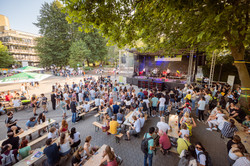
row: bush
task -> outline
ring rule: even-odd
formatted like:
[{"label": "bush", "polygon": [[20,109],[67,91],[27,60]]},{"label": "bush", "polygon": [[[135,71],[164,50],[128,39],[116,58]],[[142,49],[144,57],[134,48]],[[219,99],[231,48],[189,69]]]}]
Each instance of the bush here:
[{"label": "bush", "polygon": [[88,67],[84,67],[84,70],[93,70],[93,67],[92,67],[86,66]]}]

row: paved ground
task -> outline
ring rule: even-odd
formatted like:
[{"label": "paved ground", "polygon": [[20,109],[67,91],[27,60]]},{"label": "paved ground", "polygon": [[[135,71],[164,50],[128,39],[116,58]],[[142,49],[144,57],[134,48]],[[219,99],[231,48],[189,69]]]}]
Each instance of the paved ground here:
[{"label": "paved ground", "polygon": [[[82,120],[76,124],[73,125],[69,122],[69,128],[74,126],[81,134],[81,136],[83,143],[86,136],[91,135],[93,139],[91,144],[100,146],[104,144],[107,144],[114,148],[114,151],[123,158],[123,166],[139,166],[143,165],[143,154],[140,149],[140,145],[142,138],[143,133],[139,138],[134,138],[129,142],[122,140],[120,144],[116,144],[114,136],[107,135],[101,131],[97,132],[94,131],[94,127],[91,123],[97,120],[94,117],[95,112],[85,116],[84,120]],[[191,142],[194,143],[197,141],[199,141],[203,143],[210,155],[215,166],[223,166],[228,165],[227,160],[227,155],[225,142],[220,138],[220,134],[216,132],[211,132],[206,130],[206,126],[202,123],[197,122],[199,126],[193,129],[193,134]],[[166,155],[164,156],[158,151],[157,155],[153,159],[153,165],[158,166],[174,166],[178,164],[178,156],[175,154]],[[41,82],[40,84],[40,88],[31,90],[31,94],[36,92],[36,94],[44,93],[49,95],[51,90],[51,85],[57,82],[64,84],[66,78],[56,77],[51,77],[51,78]],[[20,111],[14,114],[14,118],[19,120],[18,123],[19,127],[25,128],[25,123],[33,114],[31,109],[25,109],[27,110]],[[59,122],[62,120],[61,114],[63,113],[60,110],[52,111],[50,103],[49,108],[49,113],[45,115],[50,118],[55,119]],[[4,119],[6,118],[6,114],[0,117],[0,140],[4,139],[6,135],[6,128],[4,124]],[[159,120],[159,118],[150,118],[146,123],[141,133],[147,132],[148,128],[152,126],[156,126],[156,124]],[[20,88],[20,85],[7,85],[5,86],[0,86],[0,91],[12,90],[16,90]],[[77,82],[82,78],[78,77],[67,82],[71,82],[73,81]],[[42,143],[36,145],[31,148],[41,147],[45,142],[40,142]],[[63,165],[70,165],[70,159],[62,164]],[[42,110],[38,108],[38,113],[42,112]],[[70,112],[67,120],[70,121]],[[37,134],[32,137],[35,139]],[[41,165],[41,163],[37,163],[37,165]]]}]

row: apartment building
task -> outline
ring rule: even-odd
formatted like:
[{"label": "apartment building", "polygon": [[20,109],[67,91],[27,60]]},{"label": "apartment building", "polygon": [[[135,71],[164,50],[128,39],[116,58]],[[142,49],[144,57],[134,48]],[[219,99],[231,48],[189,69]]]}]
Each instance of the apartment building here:
[{"label": "apartment building", "polygon": [[2,41],[3,45],[7,46],[9,51],[16,61],[20,63],[23,67],[28,65],[33,66],[37,66],[39,63],[39,58],[34,48],[36,44],[35,38],[39,37],[41,36],[25,32],[10,29],[9,21],[7,17],[3,15],[0,15],[0,41]]}]

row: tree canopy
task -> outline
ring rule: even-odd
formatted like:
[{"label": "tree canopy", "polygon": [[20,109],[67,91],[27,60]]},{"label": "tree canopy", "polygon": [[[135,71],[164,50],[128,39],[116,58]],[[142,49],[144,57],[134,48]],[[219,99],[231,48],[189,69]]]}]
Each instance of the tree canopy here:
[{"label": "tree canopy", "polygon": [[168,0],[153,0],[149,1],[143,0],[111,0],[107,1],[79,0],[61,0],[64,4],[64,12],[68,13],[67,21],[71,22],[77,22],[82,24],[81,29],[87,31],[91,31],[92,27],[99,29],[102,34],[107,37],[111,43],[116,43],[121,47],[125,46],[136,47],[136,41],[141,40],[145,45],[144,49],[152,51],[162,50],[166,53],[172,52],[179,49],[188,48],[192,49],[196,48],[208,51],[212,51],[216,49],[230,49],[233,59],[241,61],[241,64],[237,61],[234,64],[238,71],[241,84],[244,88],[250,88],[250,79],[248,70],[244,62],[246,45],[249,45],[249,9],[250,5],[248,0],[224,0],[203,1],[199,0],[180,0],[176,1]]},{"label": "tree canopy", "polygon": [[0,68],[7,67],[8,67],[12,64],[14,63],[14,58],[9,54],[8,49],[7,47],[3,45],[1,41],[0,42]]},{"label": "tree canopy", "polygon": [[36,48],[38,51],[40,59],[40,63],[44,66],[50,66],[54,64],[58,66],[64,66],[68,64],[69,54],[69,49],[71,42],[71,35],[72,37],[70,26],[66,20],[66,18],[65,20],[66,14],[62,13],[61,10],[61,5],[58,1],[54,1],[54,2],[50,4],[48,3],[44,3],[41,8],[39,17],[38,18],[38,22],[34,24],[40,28],[40,33],[42,37],[37,39],[37,44]]},{"label": "tree canopy", "polygon": [[79,40],[78,40],[72,43],[71,47],[70,48],[70,52],[69,65],[74,68],[77,68],[78,66],[82,66],[82,65],[86,59],[91,59],[91,52],[88,48],[85,42],[81,39]]},{"label": "tree canopy", "polygon": [[69,64],[72,67],[76,68],[77,64],[81,65],[85,60],[88,64],[98,61],[102,62],[106,60],[107,52],[107,41],[96,29],[88,33],[80,32],[77,27],[82,25],[74,23],[69,24],[66,19],[67,13],[62,13],[62,5],[59,1],[55,1],[52,3],[44,3],[41,8],[39,17],[38,18],[38,22],[34,24],[40,28],[40,33],[42,37],[37,39],[37,44],[36,48],[38,51],[40,57],[40,61],[43,66],[50,66],[53,64],[57,66],[65,66]]}]

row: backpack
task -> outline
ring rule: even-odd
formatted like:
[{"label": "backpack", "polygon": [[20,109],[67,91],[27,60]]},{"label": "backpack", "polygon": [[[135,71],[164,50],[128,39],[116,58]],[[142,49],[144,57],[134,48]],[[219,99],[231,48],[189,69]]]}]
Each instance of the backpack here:
[{"label": "backpack", "polygon": [[3,153],[2,155],[1,153],[2,159],[1,158],[2,166],[11,166],[15,163],[16,163],[13,152],[13,150],[10,150],[9,154],[8,155],[8,156]]},{"label": "backpack", "polygon": [[202,153],[203,154],[206,156],[206,163],[205,161],[206,166],[213,166],[211,158],[207,152],[206,154],[203,152],[199,152],[197,156],[197,157],[199,161],[199,157]]},{"label": "backpack", "polygon": [[141,149],[144,154],[147,154],[148,152],[148,141],[154,138],[151,137],[147,138],[146,137],[142,140],[141,145]]}]

